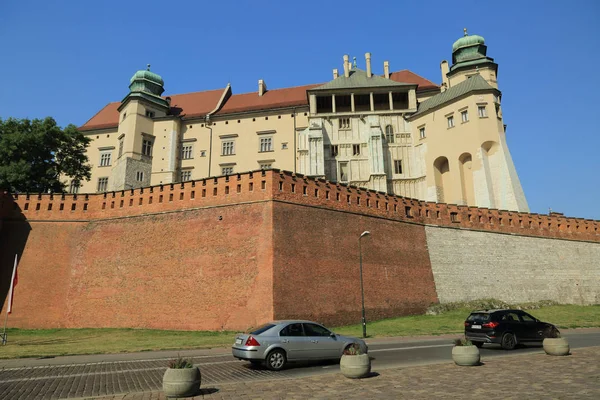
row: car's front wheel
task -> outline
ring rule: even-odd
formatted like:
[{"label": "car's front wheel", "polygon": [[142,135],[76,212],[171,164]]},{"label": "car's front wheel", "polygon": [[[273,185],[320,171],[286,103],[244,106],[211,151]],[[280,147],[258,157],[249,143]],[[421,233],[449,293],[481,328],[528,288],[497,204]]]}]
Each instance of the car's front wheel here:
[{"label": "car's front wheel", "polygon": [[515,336],[511,333],[505,333],[502,338],[501,345],[502,348],[506,350],[513,350],[516,346],[516,340]]},{"label": "car's front wheel", "polygon": [[269,353],[266,359],[266,364],[267,368],[274,371],[278,371],[282,369],[285,365],[287,361],[285,352],[279,349],[275,349]]}]

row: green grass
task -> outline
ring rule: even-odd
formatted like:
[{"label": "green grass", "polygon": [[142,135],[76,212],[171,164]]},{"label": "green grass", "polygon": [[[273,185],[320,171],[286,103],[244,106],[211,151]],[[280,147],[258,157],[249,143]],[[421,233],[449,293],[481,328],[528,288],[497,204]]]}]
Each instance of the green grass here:
[{"label": "green grass", "polygon": [[[136,329],[57,329],[43,330],[21,329],[8,329],[8,344],[0,347],[0,359],[30,357],[42,357],[83,354],[97,354],[159,350],[173,350],[228,347],[232,344],[235,332],[175,331]],[[368,322],[368,337],[381,337],[456,334],[462,334],[464,319],[473,308],[458,308],[449,310],[436,315],[418,315]],[[600,306],[551,305],[528,311],[541,320],[553,323],[561,328],[600,327]],[[362,336],[362,328],[360,324],[333,328],[336,333],[354,336]]]}]

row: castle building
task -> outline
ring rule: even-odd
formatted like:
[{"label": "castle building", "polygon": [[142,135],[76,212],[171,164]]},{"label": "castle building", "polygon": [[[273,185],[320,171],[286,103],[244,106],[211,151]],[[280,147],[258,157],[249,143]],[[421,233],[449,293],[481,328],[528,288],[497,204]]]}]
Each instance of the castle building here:
[{"label": "castle building", "polygon": [[269,90],[264,80],[258,80],[258,92],[233,94],[230,84],[221,89],[163,97],[164,83],[161,77],[149,69],[136,72],[130,81],[129,92],[122,101],[108,104],[79,129],[93,140],[87,150],[92,169],[92,179],[88,182],[70,182],[70,191],[89,192],[118,191],[270,168],[275,168],[365,188],[428,201],[528,212],[528,206],[506,142],[497,77],[498,65],[487,54],[487,47],[482,36],[468,35],[465,29],[465,34],[452,45],[452,66],[446,60],[441,63],[442,84],[438,85],[408,70],[390,72],[389,62],[384,62],[383,75],[373,73],[370,52],[365,55],[366,70],[360,69],[344,55],[343,73],[333,70],[333,79],[327,83]]}]

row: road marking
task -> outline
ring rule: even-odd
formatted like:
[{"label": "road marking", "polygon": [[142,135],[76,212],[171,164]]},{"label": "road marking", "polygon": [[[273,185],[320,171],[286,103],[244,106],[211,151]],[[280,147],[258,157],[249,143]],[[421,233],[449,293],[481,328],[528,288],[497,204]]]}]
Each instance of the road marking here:
[{"label": "road marking", "polygon": [[395,351],[406,350],[419,349],[428,348],[447,347],[451,347],[455,345],[453,344],[443,344],[439,345],[418,346],[407,347],[391,348],[380,349],[370,350],[367,352],[369,353],[387,351]]}]

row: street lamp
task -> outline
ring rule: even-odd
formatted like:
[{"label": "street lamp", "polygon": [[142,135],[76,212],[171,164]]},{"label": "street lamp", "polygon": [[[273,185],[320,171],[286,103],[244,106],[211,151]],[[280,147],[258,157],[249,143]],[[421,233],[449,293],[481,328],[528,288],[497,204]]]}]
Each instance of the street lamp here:
[{"label": "street lamp", "polygon": [[366,338],[366,319],[365,315],[364,292],[363,283],[362,262],[362,258],[361,239],[365,236],[370,235],[370,231],[365,231],[360,235],[359,240],[359,245],[360,279],[361,292],[362,308],[362,322],[363,338]]}]

